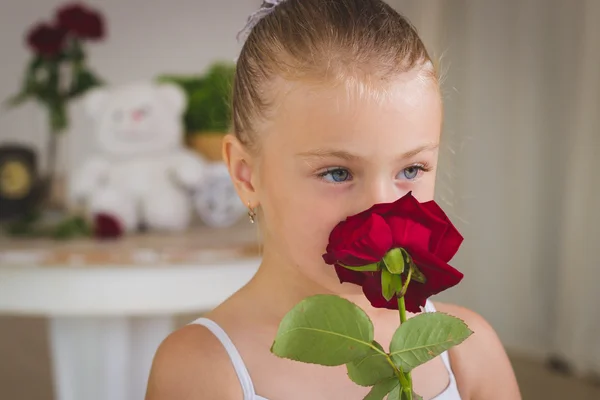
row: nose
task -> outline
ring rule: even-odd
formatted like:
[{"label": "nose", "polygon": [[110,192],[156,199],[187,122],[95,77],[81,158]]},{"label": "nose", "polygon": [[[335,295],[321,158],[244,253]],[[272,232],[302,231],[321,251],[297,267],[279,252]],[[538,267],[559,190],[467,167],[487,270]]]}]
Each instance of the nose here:
[{"label": "nose", "polygon": [[372,180],[363,191],[365,192],[364,201],[365,209],[370,208],[372,205],[382,203],[390,203],[395,201],[403,195],[393,180],[381,178],[383,179]]}]

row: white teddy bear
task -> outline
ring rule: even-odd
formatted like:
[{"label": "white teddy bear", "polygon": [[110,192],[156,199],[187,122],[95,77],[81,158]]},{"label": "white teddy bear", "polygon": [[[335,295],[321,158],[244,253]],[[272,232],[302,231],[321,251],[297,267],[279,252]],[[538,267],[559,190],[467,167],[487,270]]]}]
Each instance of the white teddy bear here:
[{"label": "white teddy bear", "polygon": [[182,115],[186,107],[186,96],[176,85],[164,83],[141,82],[109,88],[97,88],[85,97],[85,109],[95,122],[95,137],[99,150],[97,155],[86,161],[74,179],[72,189],[75,200],[84,200],[95,221],[97,236],[116,236],[145,227],[151,230],[174,231],[184,230],[190,223],[194,206],[191,190],[201,188],[207,165],[203,158],[183,145]]}]

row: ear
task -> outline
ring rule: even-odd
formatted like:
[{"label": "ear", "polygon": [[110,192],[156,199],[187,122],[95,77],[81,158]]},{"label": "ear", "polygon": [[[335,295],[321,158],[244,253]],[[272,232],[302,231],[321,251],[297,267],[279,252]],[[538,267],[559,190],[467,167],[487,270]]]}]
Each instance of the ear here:
[{"label": "ear", "polygon": [[257,177],[253,168],[253,159],[247,151],[245,146],[232,134],[226,134],[223,139],[222,155],[238,195],[245,206],[249,205],[253,208],[258,206],[258,201],[255,184]]},{"label": "ear", "polygon": [[84,107],[85,111],[90,117],[95,118],[100,115],[103,111],[107,103],[109,96],[109,90],[106,88],[100,87],[91,90],[85,95],[84,100]]},{"label": "ear", "polygon": [[172,111],[178,115],[182,115],[187,107],[187,97],[184,91],[178,86],[174,84],[170,83],[160,83],[157,87],[157,91],[161,100],[166,103],[170,107]]}]

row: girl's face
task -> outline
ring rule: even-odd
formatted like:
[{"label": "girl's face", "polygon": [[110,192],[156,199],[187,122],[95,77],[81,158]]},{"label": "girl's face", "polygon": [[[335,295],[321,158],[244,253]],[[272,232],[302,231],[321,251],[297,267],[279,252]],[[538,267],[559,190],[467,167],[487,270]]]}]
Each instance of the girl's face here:
[{"label": "girl's face", "polygon": [[390,85],[385,92],[358,95],[359,91],[342,86],[335,88],[317,88],[299,83],[294,85],[280,98],[268,124],[258,138],[261,149],[259,159],[254,161],[245,173],[240,173],[249,183],[252,193],[241,193],[243,201],[250,198],[261,206],[260,222],[264,235],[265,253],[278,262],[298,269],[307,277],[335,292],[341,292],[339,282],[332,267],[325,264],[322,258],[331,231],[338,222],[377,203],[392,202],[410,191],[422,202],[433,199],[442,117],[441,103],[437,85],[417,72],[404,74]]}]

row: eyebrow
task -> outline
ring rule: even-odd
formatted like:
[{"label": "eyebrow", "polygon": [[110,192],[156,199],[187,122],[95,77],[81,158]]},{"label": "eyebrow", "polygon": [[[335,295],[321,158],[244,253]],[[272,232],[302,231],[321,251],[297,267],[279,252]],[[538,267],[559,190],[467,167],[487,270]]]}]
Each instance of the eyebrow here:
[{"label": "eyebrow", "polygon": [[[329,149],[325,148],[299,153],[296,155],[303,158],[337,158],[349,161],[359,160],[361,157],[355,154],[342,150]],[[397,158],[402,159],[408,159],[426,151],[431,151],[439,148],[439,143],[429,143],[403,153]]]}]

